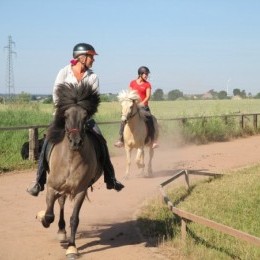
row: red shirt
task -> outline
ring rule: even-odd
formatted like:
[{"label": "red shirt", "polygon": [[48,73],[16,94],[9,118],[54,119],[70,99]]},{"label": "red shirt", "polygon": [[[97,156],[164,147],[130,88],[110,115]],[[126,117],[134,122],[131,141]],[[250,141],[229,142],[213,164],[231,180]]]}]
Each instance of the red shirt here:
[{"label": "red shirt", "polygon": [[[137,83],[136,80],[134,80],[130,82],[130,87],[132,90],[136,90],[140,97],[140,98],[142,102],[146,97],[146,90],[150,88],[151,90],[151,85],[150,83],[146,81],[140,84]],[[146,101],[144,105],[147,106],[148,106],[148,101]]]}]

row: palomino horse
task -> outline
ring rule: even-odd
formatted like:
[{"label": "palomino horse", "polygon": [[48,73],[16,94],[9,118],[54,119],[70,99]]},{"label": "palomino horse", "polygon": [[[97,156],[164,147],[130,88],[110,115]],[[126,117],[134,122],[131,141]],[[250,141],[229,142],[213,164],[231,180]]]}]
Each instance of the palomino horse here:
[{"label": "palomino horse", "polygon": [[[136,157],[135,160],[138,167],[142,169],[141,176],[145,176],[144,173],[145,164],[144,161],[144,149],[147,145],[149,149],[149,157],[147,171],[147,177],[152,177],[152,162],[154,151],[152,147],[154,141],[148,136],[148,132],[146,122],[146,116],[151,114],[144,110],[140,104],[140,99],[138,94],[134,91],[127,90],[123,90],[118,94],[118,99],[121,104],[122,108],[122,115],[121,120],[126,122],[123,133],[125,152],[126,150],[127,164],[126,169],[125,178],[129,178],[129,173],[131,161],[131,153],[134,148],[137,149]],[[158,137],[158,125],[156,120],[153,116],[153,121],[155,130],[154,137],[155,141]]]},{"label": "palomino horse", "polygon": [[54,120],[48,130],[46,138],[49,142],[54,144],[49,160],[49,170],[46,199],[47,209],[38,213],[37,217],[45,228],[48,228],[54,220],[54,205],[57,198],[60,206],[60,216],[58,224],[59,228],[58,233],[63,241],[66,240],[66,236],[64,214],[64,205],[67,197],[74,200],[74,206],[72,214],[70,218],[70,226],[71,232],[66,253],[68,259],[75,259],[78,253],[75,242],[75,237],[79,221],[79,213],[83,202],[87,194],[87,189],[102,175],[102,164],[98,159],[100,154],[99,147],[95,143],[95,139],[86,134],[85,123],[97,110],[100,100],[99,94],[89,86],[83,85],[75,86],[71,84],[61,84],[56,91],[59,98],[55,115]]}]

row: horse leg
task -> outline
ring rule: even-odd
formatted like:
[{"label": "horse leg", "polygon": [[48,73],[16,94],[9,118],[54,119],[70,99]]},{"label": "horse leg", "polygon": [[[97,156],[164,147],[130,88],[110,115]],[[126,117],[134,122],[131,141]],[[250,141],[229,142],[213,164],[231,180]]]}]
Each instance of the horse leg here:
[{"label": "horse leg", "polygon": [[125,146],[126,156],[126,170],[124,179],[128,179],[129,177],[130,168],[131,160],[131,153],[132,149],[129,147]]},{"label": "horse leg", "polygon": [[139,148],[137,149],[136,158],[136,163],[139,169],[141,169],[140,173],[136,176],[139,177],[143,177],[144,175],[144,170],[145,166],[144,161],[144,150],[143,148]]},{"label": "horse leg", "polygon": [[152,161],[154,154],[154,148],[153,150],[152,146],[153,145],[149,146],[149,154],[148,169],[147,176],[150,177],[152,177],[153,174],[152,169]]},{"label": "horse leg", "polygon": [[75,200],[74,207],[72,214],[70,218],[71,235],[69,241],[68,245],[68,249],[66,251],[66,255],[68,259],[74,259],[76,258],[78,253],[75,242],[75,238],[79,222],[79,214],[81,207],[86,195],[86,191],[82,191],[75,196]]},{"label": "horse leg", "polygon": [[137,150],[136,159],[136,163],[138,167],[139,168],[143,168],[145,167],[144,160],[144,148],[142,147],[143,148],[138,148]]},{"label": "horse leg", "polygon": [[60,242],[66,241],[66,228],[65,230],[66,225],[64,217],[64,207],[66,199],[66,196],[64,195],[60,197],[59,196],[58,200],[60,207],[60,218],[58,224],[59,229],[58,232],[58,238]]},{"label": "horse leg", "polygon": [[41,211],[37,214],[36,218],[40,220],[42,224],[45,228],[48,228],[52,222],[53,222],[55,217],[54,214],[54,204],[56,200],[59,196],[57,193],[56,195],[54,191],[52,188],[48,187],[47,188],[46,201],[47,207],[46,211]]}]

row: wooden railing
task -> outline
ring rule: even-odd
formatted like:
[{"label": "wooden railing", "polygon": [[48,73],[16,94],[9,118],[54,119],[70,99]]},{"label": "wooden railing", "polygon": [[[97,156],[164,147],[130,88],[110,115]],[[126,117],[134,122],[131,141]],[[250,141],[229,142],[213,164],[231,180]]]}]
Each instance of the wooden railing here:
[{"label": "wooden railing", "polygon": [[164,192],[164,187],[178,178],[184,175],[186,183],[188,188],[190,188],[189,181],[189,175],[211,176],[215,177],[218,176],[222,176],[222,174],[201,171],[181,170],[169,179],[160,184],[160,191],[163,197],[164,201],[167,205],[170,211],[181,218],[181,233],[183,241],[185,241],[187,231],[187,221],[191,221],[202,225],[221,232],[232,236],[237,238],[248,242],[257,246],[260,246],[260,238],[241,231],[225,225],[216,222],[200,216],[194,214],[184,210],[179,209],[175,207],[168,197],[165,191]]},{"label": "wooden railing", "polygon": [[[158,121],[178,121],[182,123],[183,124],[187,123],[190,120],[205,120],[213,118],[223,118],[224,122],[228,122],[228,118],[234,117],[238,117],[241,119],[239,120],[241,128],[245,128],[245,119],[249,117],[253,117],[253,125],[254,129],[258,129],[258,121],[260,113],[250,113],[252,114],[246,113],[248,114],[239,114],[219,115],[211,116],[189,117],[182,117],[163,119],[158,118]],[[27,126],[5,127],[0,127],[0,131],[11,131],[18,130],[29,129],[29,159],[32,160],[36,160],[38,157],[38,135],[39,137],[38,130],[40,128],[46,128],[49,126],[47,125],[31,125]],[[98,122],[99,125],[104,124],[120,124],[120,121],[112,121],[108,122]]]},{"label": "wooden railing", "polygon": [[250,118],[248,117],[253,117],[253,126],[256,130],[258,127],[258,121],[260,114],[260,113],[251,113],[241,114],[237,113],[239,114],[218,115],[207,116],[193,117],[180,117],[165,119],[157,119],[160,121],[179,121],[183,123],[184,124],[189,120],[205,120],[213,118],[221,118],[226,122],[228,122],[228,118],[236,117],[241,119],[239,120],[241,128],[244,128],[245,126],[246,119]]}]

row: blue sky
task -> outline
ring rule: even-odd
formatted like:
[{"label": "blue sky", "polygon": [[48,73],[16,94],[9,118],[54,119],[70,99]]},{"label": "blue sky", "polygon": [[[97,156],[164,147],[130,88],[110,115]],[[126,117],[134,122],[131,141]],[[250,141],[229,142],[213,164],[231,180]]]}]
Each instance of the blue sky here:
[{"label": "blue sky", "polygon": [[205,92],[211,89],[218,91],[228,89],[230,95],[235,87],[254,95],[260,92],[260,0],[163,0],[159,1],[147,0],[95,0],[91,1],[83,0],[0,0],[0,93],[8,93],[6,82],[7,60],[7,54],[8,36],[11,35],[15,45],[13,49],[17,54],[13,58],[13,65],[15,88],[15,93],[25,92],[32,94],[51,94],[54,80],[60,68],[68,64],[72,56],[73,46],[79,42],[91,43],[99,54],[96,58],[93,68],[100,78],[100,93],[116,93],[128,87],[130,81],[136,77],[138,66],[147,65],[151,71],[150,81],[154,90],[160,88],[166,93],[176,88],[187,94],[193,94]]}]

